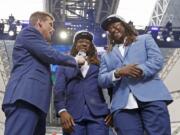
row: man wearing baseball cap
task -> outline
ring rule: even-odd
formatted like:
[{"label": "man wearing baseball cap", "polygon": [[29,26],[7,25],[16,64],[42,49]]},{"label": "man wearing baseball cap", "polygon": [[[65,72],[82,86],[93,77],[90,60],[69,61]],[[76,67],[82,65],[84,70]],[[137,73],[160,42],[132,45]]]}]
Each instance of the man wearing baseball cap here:
[{"label": "man wearing baseball cap", "polygon": [[103,55],[101,59],[100,70],[98,79],[100,87],[113,87],[113,92],[111,107],[111,113],[113,113],[113,123],[115,128],[118,135],[144,135],[144,131],[148,135],[171,135],[169,113],[168,114],[167,104],[171,103],[172,99],[166,87],[158,75],[163,66],[163,58],[159,48],[154,40],[151,35],[146,34],[138,36],[136,31],[130,26],[128,24],[123,18],[116,15],[111,15],[104,20],[101,25],[104,30],[108,32],[109,36],[110,44],[110,51]]},{"label": "man wearing baseball cap", "polygon": [[60,118],[63,129],[63,135],[108,135],[108,124],[111,118],[109,114],[109,110],[107,105],[103,97],[102,89],[98,85],[99,61],[97,57],[97,51],[94,45],[93,40],[93,34],[87,31],[80,31],[75,34],[73,42],[73,46],[71,50],[71,55],[75,57],[83,56],[87,60],[84,64],[79,66],[79,70],[72,68],[67,68],[61,65],[58,70],[57,75],[55,86],[55,106],[57,113]]}]

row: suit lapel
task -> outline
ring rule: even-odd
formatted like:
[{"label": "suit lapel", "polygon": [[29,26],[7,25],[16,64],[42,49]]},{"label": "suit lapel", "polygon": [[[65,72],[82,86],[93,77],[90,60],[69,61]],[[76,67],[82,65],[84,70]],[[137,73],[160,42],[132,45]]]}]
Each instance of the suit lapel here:
[{"label": "suit lapel", "polygon": [[136,44],[134,42],[125,48],[124,58],[124,60],[127,55],[132,46],[132,45]]},{"label": "suit lapel", "polygon": [[124,59],[119,49],[118,45],[116,45],[113,49],[115,53],[116,56],[119,57],[122,62],[123,62],[123,58]]},{"label": "suit lapel", "polygon": [[126,47],[125,46],[125,50],[123,59],[125,59],[126,56],[131,45]]},{"label": "suit lapel", "polygon": [[96,66],[92,64],[91,65],[90,63],[89,68],[85,77],[85,78],[92,74],[95,70]]},{"label": "suit lapel", "polygon": [[90,63],[89,68],[86,74],[85,78],[91,74],[93,66],[92,68],[92,63],[91,65]]},{"label": "suit lapel", "polygon": [[78,78],[81,79],[83,78],[82,72],[81,72],[80,68],[78,68],[77,75]]}]

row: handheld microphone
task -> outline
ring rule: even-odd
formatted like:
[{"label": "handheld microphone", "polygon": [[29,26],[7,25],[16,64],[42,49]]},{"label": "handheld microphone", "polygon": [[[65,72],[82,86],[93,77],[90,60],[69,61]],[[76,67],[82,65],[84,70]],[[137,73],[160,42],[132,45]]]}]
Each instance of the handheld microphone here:
[{"label": "handheld microphone", "polygon": [[86,52],[85,52],[81,50],[80,50],[77,55],[79,56],[86,57],[87,56]]},{"label": "handheld microphone", "polygon": [[[85,54],[87,53],[82,50],[80,50],[77,55],[78,56],[83,57],[85,60],[87,55]],[[80,68],[82,68],[80,67],[86,63],[84,62],[82,63],[80,63],[78,64]]]}]

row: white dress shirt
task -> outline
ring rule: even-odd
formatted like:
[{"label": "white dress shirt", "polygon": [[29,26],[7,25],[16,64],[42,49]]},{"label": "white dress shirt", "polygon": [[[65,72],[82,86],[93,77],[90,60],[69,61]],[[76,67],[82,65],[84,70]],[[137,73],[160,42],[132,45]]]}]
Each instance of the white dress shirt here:
[{"label": "white dress shirt", "polygon": [[[137,102],[132,93],[131,91],[129,94],[128,101],[124,109],[133,109],[138,108],[138,106]],[[124,57],[124,55],[126,47],[125,48],[124,44],[120,44],[119,46],[119,50],[122,56]],[[113,72],[112,80],[115,81],[122,79],[120,78],[122,77],[118,78],[115,78],[114,74]],[[114,71],[115,73],[115,70]]]},{"label": "white dress shirt", "polygon": [[81,66],[81,68],[80,69],[83,76],[85,78],[87,73],[89,69],[89,66],[87,61],[85,61],[85,64]]}]

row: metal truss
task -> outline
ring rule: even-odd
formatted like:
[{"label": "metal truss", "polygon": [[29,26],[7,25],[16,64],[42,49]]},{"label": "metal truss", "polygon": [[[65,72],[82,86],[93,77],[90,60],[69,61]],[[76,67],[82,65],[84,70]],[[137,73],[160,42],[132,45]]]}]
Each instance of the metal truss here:
[{"label": "metal truss", "polygon": [[164,15],[167,9],[168,5],[170,1],[171,0],[158,0],[155,6],[151,19],[149,25],[156,26],[160,26]]},{"label": "metal truss", "polygon": [[[170,21],[171,21],[171,23],[174,17],[172,14],[168,16],[170,17],[168,18],[164,18],[166,12],[168,8],[169,4],[172,0],[158,0],[156,3],[151,19],[149,25],[152,26],[160,26],[164,23],[162,21],[165,19],[170,19],[165,22]],[[165,66],[160,74],[161,78],[164,80],[172,69],[173,67],[176,63],[180,57],[180,49],[176,49],[173,53],[171,57],[169,57],[167,61]]]},{"label": "metal truss", "polygon": [[4,82],[4,84],[5,86],[7,82],[9,77],[10,71],[10,61],[8,55],[7,49],[6,46],[6,42],[3,40],[1,40],[0,43],[0,62],[1,66],[0,71],[2,78]]},{"label": "metal truss", "polygon": [[175,100],[180,98],[180,90],[176,90],[176,91],[171,92],[171,94],[174,100]]},{"label": "metal truss", "polygon": [[161,79],[165,80],[167,76],[172,69],[173,67],[180,58],[180,48],[177,48],[174,52],[173,54],[168,60],[166,64],[161,72],[160,76],[161,78]]},{"label": "metal truss", "polygon": [[56,20],[56,21],[60,22],[75,21],[81,21],[76,19],[86,20],[90,17],[86,14],[90,13],[88,12],[94,10],[97,2],[95,1],[97,0],[49,0],[49,10],[54,16]]},{"label": "metal truss", "polygon": [[110,14],[115,13],[116,10],[119,3],[119,0],[47,0],[46,3],[46,10],[52,13],[55,17],[57,22],[65,22],[70,21],[71,23],[74,22],[82,23],[81,20],[83,20],[83,24],[85,22],[94,22],[98,23],[104,18]]},{"label": "metal truss", "polygon": [[116,13],[120,0],[96,0],[98,1],[97,5],[98,5],[96,9],[96,23],[101,23],[105,18],[106,17],[111,14],[112,14]]},{"label": "metal truss", "polygon": [[[3,84],[5,87],[6,81],[7,83],[5,71],[2,60],[0,57],[0,75],[3,81]],[[0,90],[1,92],[3,91],[1,90]]]}]

